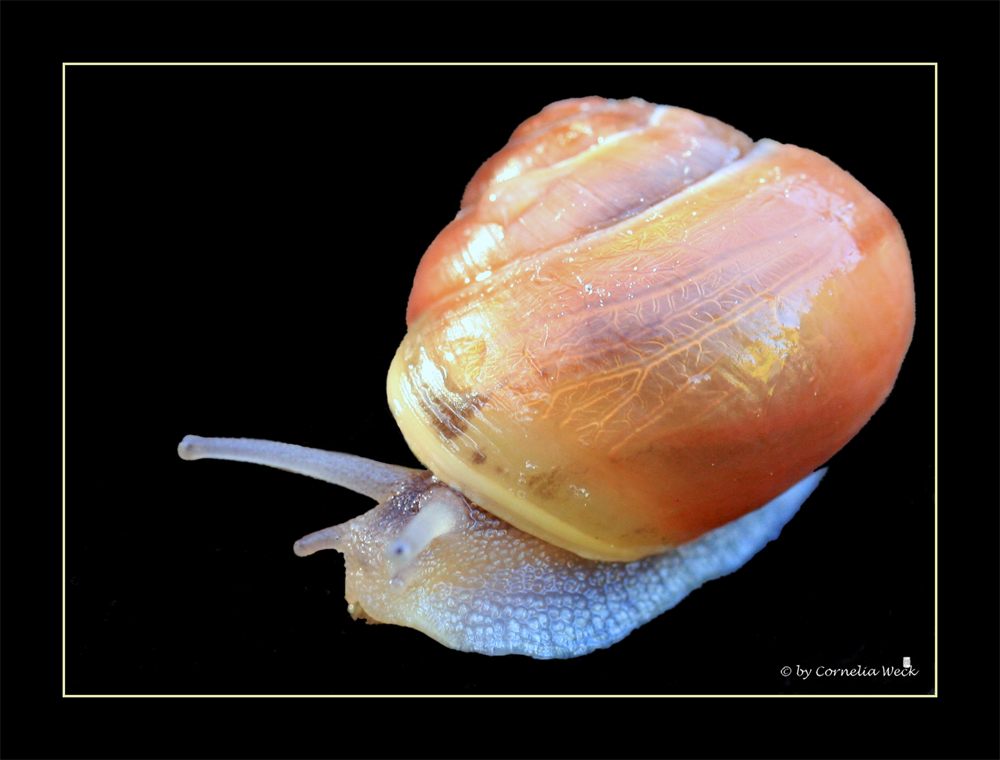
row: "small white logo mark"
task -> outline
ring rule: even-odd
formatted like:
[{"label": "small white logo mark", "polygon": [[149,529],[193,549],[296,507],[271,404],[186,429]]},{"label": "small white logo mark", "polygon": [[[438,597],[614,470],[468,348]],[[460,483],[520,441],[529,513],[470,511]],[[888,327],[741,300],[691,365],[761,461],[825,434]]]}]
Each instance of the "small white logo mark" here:
[{"label": "small white logo mark", "polygon": [[903,657],[903,667],[906,668],[910,668],[911,666],[911,658],[909,657]]}]

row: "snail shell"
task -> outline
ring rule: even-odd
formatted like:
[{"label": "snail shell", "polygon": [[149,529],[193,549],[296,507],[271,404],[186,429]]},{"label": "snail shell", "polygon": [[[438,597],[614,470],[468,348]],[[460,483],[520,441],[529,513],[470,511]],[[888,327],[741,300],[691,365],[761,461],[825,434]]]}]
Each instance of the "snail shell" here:
[{"label": "snail shell", "polygon": [[555,104],[517,128],[508,146],[484,165],[469,184],[459,216],[432,244],[419,267],[408,311],[409,331],[389,370],[389,401],[411,450],[438,476],[513,525],[585,557],[630,561],[685,542],[768,502],[818,467],[852,438],[888,395],[911,337],[913,294],[908,253],[900,229],[889,210],[851,176],[814,152],[765,140],[755,145],[740,131],[683,109],[589,98]]},{"label": "snail shell", "polygon": [[298,554],[334,547],[347,556],[347,595],[352,615],[415,627],[456,649],[567,658],[609,645],[669,607],[703,582],[738,568],[778,532],[823,476],[815,471],[860,430],[892,388],[912,335],[914,310],[911,265],[902,232],[890,211],[850,175],[817,153],[767,140],[756,143],[733,127],[684,109],[586,97],[554,103],[516,129],[507,146],[482,166],[469,183],[457,218],[437,236],[419,265],[407,311],[408,332],[391,364],[387,382],[389,405],[408,444],[431,474],[283,444],[239,439],[184,439],[181,456],[243,459],[302,472],[370,494],[381,506],[356,519],[298,541]]}]

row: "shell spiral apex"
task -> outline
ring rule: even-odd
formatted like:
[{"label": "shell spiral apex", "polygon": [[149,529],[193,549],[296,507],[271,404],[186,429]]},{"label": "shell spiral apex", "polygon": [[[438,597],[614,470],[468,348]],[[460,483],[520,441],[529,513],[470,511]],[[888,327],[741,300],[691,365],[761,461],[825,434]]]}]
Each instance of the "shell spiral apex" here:
[{"label": "shell spiral apex", "polygon": [[735,570],[776,535],[823,476],[815,471],[854,436],[889,395],[909,345],[915,318],[909,253],[898,222],[881,201],[832,161],[806,149],[750,137],[715,119],[682,108],[591,97],[554,103],[516,128],[507,145],[475,172],[456,217],[434,240],[419,264],[406,313],[408,331],[388,371],[389,406],[408,444],[430,473],[275,442],[187,437],[179,450],[183,458],[230,458],[276,466],[353,488],[381,502],[372,512],[297,541],[297,554],[333,547],[346,555],[348,607],[354,616],[413,627],[458,650],[566,658],[608,646],[670,607],[703,582]]}]

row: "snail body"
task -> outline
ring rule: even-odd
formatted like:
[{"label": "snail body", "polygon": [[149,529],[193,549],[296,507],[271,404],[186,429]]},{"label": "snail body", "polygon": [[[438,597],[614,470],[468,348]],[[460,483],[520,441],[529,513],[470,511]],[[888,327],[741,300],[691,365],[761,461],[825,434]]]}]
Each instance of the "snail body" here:
[{"label": "snail body", "polygon": [[346,555],[348,603],[355,617],[416,627],[455,649],[569,658],[611,644],[676,603],[704,581],[735,570],[777,533],[823,476],[817,469],[854,436],[890,393],[913,332],[913,290],[908,251],[899,225],[886,207],[847,173],[817,153],[767,140],[757,142],[719,121],[679,108],[588,98],[554,103],[516,129],[507,146],[481,167],[466,190],[458,217],[434,240],[419,266],[407,311],[408,331],[389,369],[388,403],[407,442],[429,473],[289,445],[239,439],[184,439],[181,456],[243,459],[299,471],[366,492],[381,503],[364,516],[297,541],[297,554],[335,547]]}]

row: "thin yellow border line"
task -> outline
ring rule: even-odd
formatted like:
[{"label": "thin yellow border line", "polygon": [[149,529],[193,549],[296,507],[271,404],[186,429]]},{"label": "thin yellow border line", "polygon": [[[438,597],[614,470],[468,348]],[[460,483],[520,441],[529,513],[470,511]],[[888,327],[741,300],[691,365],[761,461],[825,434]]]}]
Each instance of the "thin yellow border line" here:
[{"label": "thin yellow border line", "polygon": [[554,693],[550,694],[456,694],[430,694],[426,695],[412,694],[218,694],[63,694],[67,698],[349,698],[353,699],[364,698],[412,698],[416,699],[431,698],[509,698],[513,699],[534,698],[580,699],[589,698],[637,699],[674,698],[744,698],[748,699],[767,698],[785,699],[792,698],[896,698],[903,699],[936,697],[936,694],[738,694],[713,695],[709,694],[592,694],[579,695]]},{"label": "thin yellow border line", "polygon": [[62,531],[63,535],[62,550],[62,684],[63,696],[66,696],[66,518],[66,451],[65,447],[66,433],[66,310],[66,174],[66,68],[64,64],[62,72],[62,209],[62,292],[61,296],[62,316],[62,366],[61,373],[62,387],[61,391],[62,423],[61,467],[62,471]]},{"label": "thin yellow border line", "polygon": [[934,620],[935,684],[935,696],[938,695],[938,665],[939,661],[938,648],[938,532],[938,148],[939,144],[938,125],[938,69],[935,63],[934,72],[935,95],[934,144],[934,254],[934,483],[933,490],[934,512],[934,565],[935,569]]},{"label": "thin yellow border line", "polygon": [[[157,697],[200,698],[320,697],[331,698],[372,698],[395,697],[415,698],[490,697],[537,698],[581,698],[602,697],[625,698],[712,698],[720,696],[746,698],[920,698],[938,697],[938,519],[938,337],[937,331],[938,285],[938,62],[874,63],[849,62],[817,63],[802,62],[740,63],[586,63],[564,64],[539,63],[229,63],[83,62],[63,62],[62,69],[62,532],[62,696],[69,698],[104,697],[115,698],[122,697],[145,698]],[[717,695],[695,694],[633,695],[599,694],[577,695],[553,694],[495,695],[475,694],[404,695],[382,694],[303,694],[67,694],[66,689],[66,115],[66,67],[71,66],[558,66],[577,65],[600,66],[908,66],[932,66],[934,70],[934,386],[934,564],[935,571],[934,610],[934,694],[763,694]]]},{"label": "thin yellow border line", "polygon": [[501,66],[511,67],[520,66],[546,66],[550,67],[583,66],[605,67],[612,66],[628,67],[669,66],[707,67],[716,66],[815,66],[819,67],[842,66],[932,66],[937,67],[937,63],[929,61],[888,62],[743,62],[721,63],[689,62],[649,62],[645,63],[621,62],[579,62],[567,63],[533,62],[368,62],[361,61],[351,62],[237,62],[231,63],[209,62],[82,62],[65,62],[64,66],[76,65],[89,66],[353,66],[379,67],[402,66],[490,67]]}]

